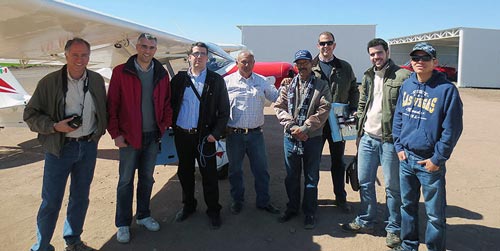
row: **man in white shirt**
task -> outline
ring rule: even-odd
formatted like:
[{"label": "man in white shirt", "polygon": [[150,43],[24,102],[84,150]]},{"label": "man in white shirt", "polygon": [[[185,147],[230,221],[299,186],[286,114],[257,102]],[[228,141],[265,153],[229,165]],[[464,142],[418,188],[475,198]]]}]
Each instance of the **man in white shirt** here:
[{"label": "man in white shirt", "polygon": [[242,210],[244,199],[244,188],[242,164],[246,153],[250,161],[250,167],[255,179],[256,203],[256,207],[271,213],[276,214],[280,211],[270,203],[269,188],[269,177],[265,145],[262,128],[264,121],[264,116],[263,111],[266,99],[274,103],[278,97],[278,92],[274,85],[268,83],[264,77],[253,72],[253,68],[255,63],[254,54],[250,51],[245,50],[240,52],[237,58],[238,71],[225,77],[226,86],[228,91],[230,104],[230,117],[228,123],[228,133],[226,142],[226,146],[229,163],[229,179],[231,186],[231,194],[232,198],[231,211],[234,214],[239,214]]}]

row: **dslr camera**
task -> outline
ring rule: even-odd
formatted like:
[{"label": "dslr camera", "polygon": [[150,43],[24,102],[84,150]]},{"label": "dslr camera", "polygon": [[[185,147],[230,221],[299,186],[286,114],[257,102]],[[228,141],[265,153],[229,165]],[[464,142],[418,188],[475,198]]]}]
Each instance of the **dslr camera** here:
[{"label": "dslr camera", "polygon": [[76,129],[80,127],[81,126],[83,121],[82,120],[82,116],[77,115],[73,115],[69,117],[73,117],[73,119],[68,122],[68,125],[72,128]]}]

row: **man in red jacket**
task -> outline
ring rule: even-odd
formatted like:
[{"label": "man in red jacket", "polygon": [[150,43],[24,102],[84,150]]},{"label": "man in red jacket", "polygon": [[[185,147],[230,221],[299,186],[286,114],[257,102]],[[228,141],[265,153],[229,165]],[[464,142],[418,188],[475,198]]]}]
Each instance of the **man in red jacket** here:
[{"label": "man in red jacket", "polygon": [[132,221],[132,208],[135,168],[138,172],[137,199],[137,208],[136,223],[145,227],[150,231],[158,231],[160,228],[159,224],[151,215],[149,203],[154,180],[153,176],[156,159],[159,148],[159,140],[167,128],[171,126],[172,120],[172,110],[170,104],[170,84],[168,74],[160,62],[154,58],[157,47],[157,39],[150,34],[144,33],[139,36],[136,46],[137,54],[130,57],[127,62],[114,68],[108,92],[108,106],[109,122],[107,130],[113,139],[120,152],[119,179],[117,190],[117,199],[115,223],[118,228],[117,239],[119,243],[128,243],[130,239],[129,227]]}]

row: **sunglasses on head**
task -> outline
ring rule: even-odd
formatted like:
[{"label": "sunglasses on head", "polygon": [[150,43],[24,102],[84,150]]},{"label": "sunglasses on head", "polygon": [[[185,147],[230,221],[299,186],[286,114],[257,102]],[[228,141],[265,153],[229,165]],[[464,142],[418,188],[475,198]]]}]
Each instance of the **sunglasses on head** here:
[{"label": "sunglasses on head", "polygon": [[433,58],[432,56],[428,55],[421,55],[423,56],[417,55],[412,55],[411,58],[412,61],[417,62],[422,61],[427,62],[432,60]]},{"label": "sunglasses on head", "polygon": [[329,46],[333,45],[334,41],[326,41],[322,42],[319,42],[319,45],[322,46],[328,45]]}]

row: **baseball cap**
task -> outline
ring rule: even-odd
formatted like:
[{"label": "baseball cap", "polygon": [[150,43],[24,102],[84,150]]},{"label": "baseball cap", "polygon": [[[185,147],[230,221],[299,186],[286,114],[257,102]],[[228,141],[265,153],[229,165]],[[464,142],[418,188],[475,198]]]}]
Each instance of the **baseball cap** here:
[{"label": "baseball cap", "polygon": [[421,43],[417,43],[413,48],[410,54],[411,57],[416,51],[422,51],[435,58],[436,58],[436,51],[434,47],[429,43],[425,42],[419,42]]},{"label": "baseball cap", "polygon": [[308,60],[312,60],[312,56],[310,52],[307,50],[300,50],[296,52],[295,55],[294,63],[298,60],[304,59]]}]

